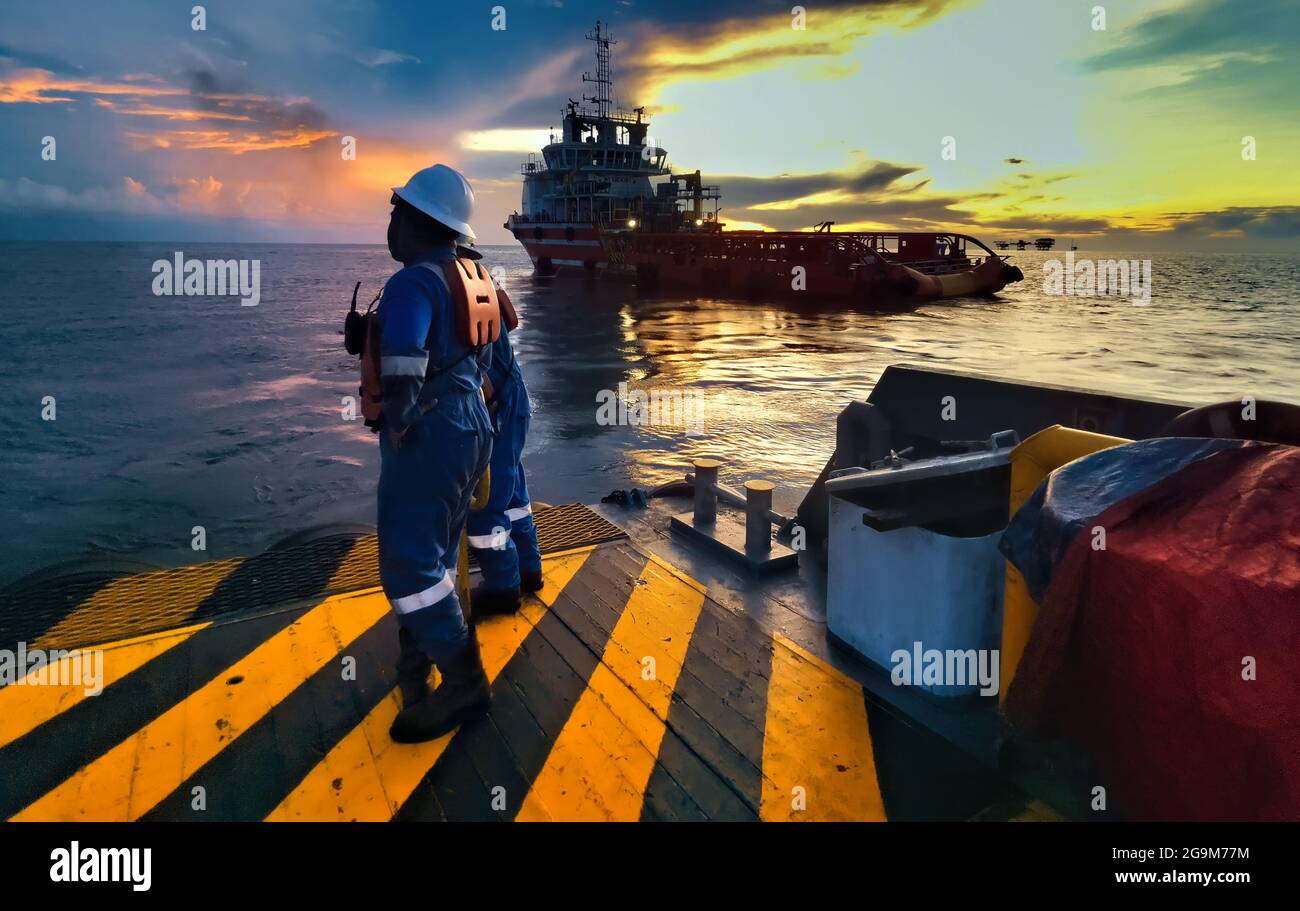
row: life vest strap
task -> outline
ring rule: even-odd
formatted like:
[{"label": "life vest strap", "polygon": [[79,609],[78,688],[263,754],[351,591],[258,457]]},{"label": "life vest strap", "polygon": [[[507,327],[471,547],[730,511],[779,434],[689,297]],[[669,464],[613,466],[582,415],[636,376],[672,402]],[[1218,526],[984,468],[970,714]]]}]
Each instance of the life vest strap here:
[{"label": "life vest strap", "polygon": [[490,275],[480,262],[462,257],[457,257],[437,265],[424,262],[417,264],[440,276],[451,295],[460,341],[472,348],[480,348],[495,342],[501,331],[501,310],[495,285]]}]

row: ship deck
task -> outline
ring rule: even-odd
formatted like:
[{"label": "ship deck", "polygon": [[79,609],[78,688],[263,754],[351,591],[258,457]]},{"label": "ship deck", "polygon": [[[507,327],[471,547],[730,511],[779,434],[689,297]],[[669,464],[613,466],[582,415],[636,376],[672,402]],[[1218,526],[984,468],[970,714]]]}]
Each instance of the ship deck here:
[{"label": "ship deck", "polygon": [[477,628],[494,695],[490,715],[430,744],[392,744],[386,732],[400,705],[393,684],[397,626],[374,576],[374,537],[331,538],[284,547],[247,560],[224,561],[35,593],[6,632],[36,648],[102,648],[104,691],[90,696],[82,685],[11,685],[0,690],[0,811],[13,820],[189,820],[368,821],[405,820],[733,820],[1040,819],[1056,817],[961,748],[877,697],[850,662],[830,649],[806,583],[797,578],[752,585],[720,563],[686,553],[666,534],[660,515],[600,507],[605,517],[577,504],[539,511],[546,586],[516,616],[488,619]]}]

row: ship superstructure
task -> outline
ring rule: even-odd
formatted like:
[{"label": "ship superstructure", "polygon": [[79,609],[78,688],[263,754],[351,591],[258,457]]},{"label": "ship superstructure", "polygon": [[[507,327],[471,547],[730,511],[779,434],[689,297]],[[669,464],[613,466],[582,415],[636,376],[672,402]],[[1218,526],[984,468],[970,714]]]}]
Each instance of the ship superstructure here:
[{"label": "ship superstructure", "polygon": [[[635,229],[644,222],[661,226],[683,224],[694,230],[716,229],[718,189],[703,186],[698,172],[675,176],[666,164],[667,152],[649,136],[650,123],[642,106],[627,112],[616,109],[610,61],[613,39],[599,21],[585,37],[595,44],[596,71],[583,74],[583,82],[591,88],[579,101],[568,100],[560,132],[537,154],[532,152],[521,167],[523,186],[521,211],[510,215],[505,225],[524,246],[540,275],[567,271],[594,272],[611,268],[599,239],[599,230]],[[709,201],[714,204],[712,213],[705,209]]]}]

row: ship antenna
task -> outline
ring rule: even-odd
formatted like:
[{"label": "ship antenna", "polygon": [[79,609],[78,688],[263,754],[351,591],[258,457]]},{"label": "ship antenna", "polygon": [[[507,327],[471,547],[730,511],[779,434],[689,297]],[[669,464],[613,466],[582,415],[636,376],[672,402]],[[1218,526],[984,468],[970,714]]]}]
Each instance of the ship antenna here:
[{"label": "ship antenna", "polygon": [[598,118],[607,118],[610,112],[612,93],[612,81],[610,77],[610,47],[618,42],[610,38],[608,31],[603,31],[601,22],[597,20],[594,30],[584,37],[596,43],[597,72],[595,78],[585,71],[582,78],[584,83],[595,83],[597,93],[593,96],[583,96],[583,100],[596,102]]}]

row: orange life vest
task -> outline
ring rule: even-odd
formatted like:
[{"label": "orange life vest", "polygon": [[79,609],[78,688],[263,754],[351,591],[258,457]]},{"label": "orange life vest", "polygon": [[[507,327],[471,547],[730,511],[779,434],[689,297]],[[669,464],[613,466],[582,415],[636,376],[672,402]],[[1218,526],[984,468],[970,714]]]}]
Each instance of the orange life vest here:
[{"label": "orange life vest", "polygon": [[[503,323],[509,331],[518,325],[517,314],[506,292],[496,287],[489,273],[480,263],[471,259],[459,257],[442,264],[440,272],[451,294],[458,338],[475,353],[498,339]],[[360,353],[360,387],[361,410],[366,426],[377,429],[382,412],[382,377],[380,361],[381,331],[378,321],[369,310],[363,315],[356,314],[356,292],[354,288],[352,308],[345,326],[345,345],[350,353]],[[358,315],[365,328],[352,324]],[[433,271],[432,265],[421,264]],[[354,335],[360,335],[361,339],[353,340]]]},{"label": "orange life vest", "polygon": [[453,299],[453,306],[462,342],[472,348],[480,348],[496,341],[500,333],[501,308],[498,302],[496,286],[486,268],[480,262],[467,258],[457,257],[443,265],[443,274]]},{"label": "orange life vest", "polygon": [[382,413],[382,387],[380,367],[380,352],[382,335],[378,320],[368,313],[366,321],[364,344],[360,360],[360,380],[359,393],[361,401],[361,410],[366,426],[376,428]]},{"label": "orange life vest", "polygon": [[506,291],[502,288],[498,286],[496,290],[497,299],[500,306],[501,318],[505,328],[508,331],[514,331],[518,325],[518,316],[513,304]]}]

